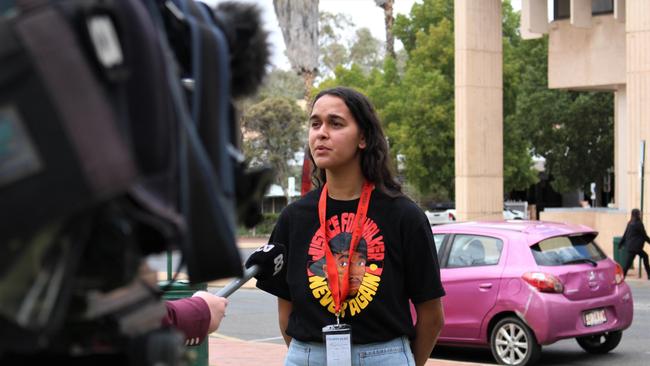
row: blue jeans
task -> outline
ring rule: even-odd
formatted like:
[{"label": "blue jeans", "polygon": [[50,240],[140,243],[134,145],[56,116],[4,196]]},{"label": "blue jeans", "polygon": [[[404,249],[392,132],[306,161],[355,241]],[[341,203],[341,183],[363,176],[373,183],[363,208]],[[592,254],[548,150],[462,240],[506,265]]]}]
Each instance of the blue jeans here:
[{"label": "blue jeans", "polygon": [[[385,366],[399,366],[403,365],[414,366],[415,363],[408,338],[404,336],[386,342],[374,343],[359,345],[352,345],[352,366],[359,366],[376,365]],[[285,361],[285,366],[326,366],[326,359],[325,346],[323,343],[303,342],[293,339],[290,344]]]}]

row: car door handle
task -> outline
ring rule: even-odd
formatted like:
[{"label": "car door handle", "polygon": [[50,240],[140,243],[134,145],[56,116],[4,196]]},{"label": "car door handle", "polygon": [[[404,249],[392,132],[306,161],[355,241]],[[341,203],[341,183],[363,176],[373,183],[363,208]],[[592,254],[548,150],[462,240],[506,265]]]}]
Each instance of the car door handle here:
[{"label": "car door handle", "polygon": [[484,290],[491,289],[493,285],[492,283],[484,283],[479,285],[479,288]]}]

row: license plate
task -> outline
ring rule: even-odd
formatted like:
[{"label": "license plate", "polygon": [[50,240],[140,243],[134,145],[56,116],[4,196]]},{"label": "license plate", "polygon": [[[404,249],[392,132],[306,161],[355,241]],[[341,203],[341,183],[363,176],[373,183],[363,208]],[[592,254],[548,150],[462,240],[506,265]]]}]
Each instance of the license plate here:
[{"label": "license plate", "polygon": [[589,311],[584,313],[584,324],[589,327],[592,326],[603,324],[603,323],[607,322],[606,314],[604,309],[597,309],[599,310],[595,310]]}]

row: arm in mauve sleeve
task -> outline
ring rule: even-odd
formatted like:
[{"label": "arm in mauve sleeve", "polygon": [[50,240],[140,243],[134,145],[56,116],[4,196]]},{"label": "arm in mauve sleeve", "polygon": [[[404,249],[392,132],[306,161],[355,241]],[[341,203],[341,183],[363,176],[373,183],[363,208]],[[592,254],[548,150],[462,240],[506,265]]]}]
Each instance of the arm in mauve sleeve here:
[{"label": "arm in mauve sleeve", "polygon": [[205,300],[199,297],[190,297],[181,299],[165,301],[167,312],[166,316],[162,320],[162,326],[173,326],[185,334],[185,344],[191,346],[200,344],[207,336],[211,318],[210,310]]}]

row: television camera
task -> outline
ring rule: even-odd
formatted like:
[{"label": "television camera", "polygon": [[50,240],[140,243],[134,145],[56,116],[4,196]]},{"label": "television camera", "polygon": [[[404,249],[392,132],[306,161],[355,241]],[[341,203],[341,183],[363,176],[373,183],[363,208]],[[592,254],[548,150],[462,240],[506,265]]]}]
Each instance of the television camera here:
[{"label": "television camera", "polygon": [[260,202],[273,177],[270,168],[249,169],[239,148],[241,138],[233,100],[253,93],[263,78],[269,57],[267,34],[262,30],[259,9],[252,3],[223,3],[214,8],[193,0],[1,0],[0,5],[0,364],[25,364],[42,359],[84,364],[180,364],[183,339],[173,330],[159,327],[164,308],[159,287],[142,265],[146,256],[178,248],[192,283],[242,276],[241,260],[236,245],[236,222],[252,227],[261,219]]}]

